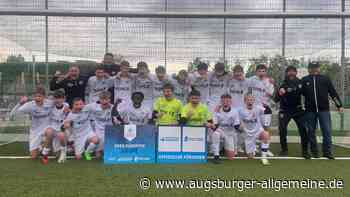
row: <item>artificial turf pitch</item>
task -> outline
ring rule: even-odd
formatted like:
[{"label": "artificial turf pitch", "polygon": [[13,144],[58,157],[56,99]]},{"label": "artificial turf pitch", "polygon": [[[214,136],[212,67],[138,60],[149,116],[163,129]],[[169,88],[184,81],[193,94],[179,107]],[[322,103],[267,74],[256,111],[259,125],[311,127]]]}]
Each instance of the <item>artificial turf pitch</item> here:
[{"label": "artificial turf pitch", "polygon": [[[222,164],[216,165],[211,163],[205,164],[188,164],[170,165],[158,164],[136,165],[104,165],[101,160],[85,161],[68,160],[65,164],[58,164],[54,159],[47,165],[42,165],[39,160],[21,159],[0,159],[0,197],[25,196],[31,197],[42,196],[49,197],[54,196],[61,197],[70,196],[74,197],[79,196],[179,196],[216,196],[252,196],[275,197],[279,196],[292,197],[298,196],[337,197],[350,196],[349,181],[350,183],[350,160],[271,160],[271,166],[262,166],[259,160],[224,160]],[[287,180],[301,180],[308,179],[319,180],[323,179],[331,180],[335,178],[344,182],[344,189],[290,189],[278,191],[271,189],[252,189],[241,191],[237,189],[213,189],[207,192],[205,188],[199,189],[156,189],[153,184],[149,190],[140,190],[139,185],[139,180],[146,176],[152,180],[161,179],[191,180],[195,179],[214,180],[218,178],[224,180],[252,179],[263,180],[271,178]],[[22,143],[15,143],[0,147],[0,155],[24,156],[27,145]],[[336,157],[350,156],[350,149],[335,147],[335,153]],[[290,156],[299,156],[300,152],[299,144],[290,144]],[[277,144],[273,144],[272,149],[276,154],[279,148]]]}]

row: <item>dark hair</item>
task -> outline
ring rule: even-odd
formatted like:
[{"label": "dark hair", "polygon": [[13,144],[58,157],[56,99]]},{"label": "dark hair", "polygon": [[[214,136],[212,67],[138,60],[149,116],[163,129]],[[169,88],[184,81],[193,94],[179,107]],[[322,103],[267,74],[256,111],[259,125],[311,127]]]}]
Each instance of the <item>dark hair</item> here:
[{"label": "dark hair", "polygon": [[46,91],[44,87],[45,86],[39,85],[35,88],[35,92],[33,93],[38,94],[45,96],[46,95]]},{"label": "dark hair", "polygon": [[96,72],[97,70],[101,70],[105,71],[105,69],[103,65],[99,64],[96,68]]},{"label": "dark hair", "polygon": [[137,64],[137,68],[144,67],[148,68],[148,66],[146,62],[140,61],[142,62],[140,62]]},{"label": "dark hair", "polygon": [[56,98],[64,98],[65,96],[65,91],[62,89],[57,89],[59,90],[55,90],[53,94],[53,97]]},{"label": "dark hair", "polygon": [[156,73],[166,73],[166,71],[165,67],[161,66],[158,66],[155,70]]},{"label": "dark hair", "polygon": [[167,83],[163,85],[163,90],[168,89],[172,89],[170,90],[174,91],[174,87],[171,83]]},{"label": "dark hair", "polygon": [[219,62],[215,64],[215,68],[213,69],[218,70],[224,70],[225,68],[225,64],[221,62]]},{"label": "dark hair", "polygon": [[226,94],[221,95],[221,99],[228,98],[230,98],[231,100],[232,96],[231,95],[226,93]]},{"label": "dark hair", "polygon": [[144,94],[141,92],[133,92],[131,97],[132,99],[136,96],[140,96],[142,99],[143,101],[144,97]]},{"label": "dark hair", "polygon": [[194,96],[201,96],[200,91],[199,91],[195,89],[194,89],[189,93],[189,97]]},{"label": "dark hair", "polygon": [[102,98],[111,98],[111,93],[108,91],[102,91],[99,95],[100,100]]},{"label": "dark hair", "polygon": [[74,104],[74,103],[79,101],[83,101],[83,99],[79,97],[77,97],[72,100],[72,104]]},{"label": "dark hair", "polygon": [[256,67],[256,71],[259,70],[263,70],[261,69],[267,70],[267,66],[264,64],[258,64]]},{"label": "dark hair", "polygon": [[240,65],[236,65],[235,67],[234,65],[233,72],[243,72],[244,70],[242,66]]},{"label": "dark hair", "polygon": [[114,57],[114,55],[112,53],[108,52],[103,55],[105,56],[109,56]]},{"label": "dark hair", "polygon": [[199,64],[197,68],[197,70],[207,70],[208,68],[208,64],[207,64],[203,62],[199,63]]},{"label": "dark hair", "polygon": [[286,69],[286,73],[290,71],[291,71],[291,70],[296,72],[297,70],[298,69],[294,66],[288,66]]},{"label": "dark hair", "polygon": [[121,66],[125,66],[129,67],[130,65],[130,63],[128,61],[124,60],[120,63]]}]

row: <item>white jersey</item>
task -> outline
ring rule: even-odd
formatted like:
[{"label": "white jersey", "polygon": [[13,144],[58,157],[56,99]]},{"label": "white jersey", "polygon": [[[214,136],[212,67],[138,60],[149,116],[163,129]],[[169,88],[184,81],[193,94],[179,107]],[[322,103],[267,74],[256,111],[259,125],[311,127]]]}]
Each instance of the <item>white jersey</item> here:
[{"label": "white jersey", "polygon": [[205,77],[201,77],[198,73],[195,73],[190,76],[191,84],[194,88],[200,92],[201,96],[201,102],[206,105],[208,104],[209,94],[209,77],[203,78]]},{"label": "white jersey", "polygon": [[154,89],[153,84],[152,75],[147,76],[149,77],[143,78],[142,78],[138,76],[135,77],[133,87],[134,92],[141,92],[144,94],[144,98],[143,103],[147,105],[148,106],[152,106],[153,104],[153,91]]},{"label": "white jersey", "polygon": [[90,112],[85,109],[85,106],[81,111],[77,113],[75,112],[70,112],[66,118],[65,121],[72,121],[72,132],[74,137],[77,138],[83,137],[87,135],[93,131],[91,124],[91,119]]},{"label": "white jersey", "polygon": [[256,104],[264,106],[263,105],[271,106],[269,105],[271,105],[270,100],[271,102],[271,97],[273,94],[274,90],[274,86],[270,83],[268,79],[261,80],[256,76],[254,76],[248,79],[248,90],[251,89],[256,101]]},{"label": "white jersey", "polygon": [[94,121],[94,128],[96,133],[104,133],[105,127],[107,125],[112,125],[111,110],[112,112],[113,105],[110,105],[110,107],[106,109],[102,109],[101,104],[97,103],[93,103],[86,105],[84,108],[84,110],[89,112],[90,114],[90,119]]},{"label": "white jersey", "polygon": [[147,107],[143,105],[139,108],[135,108],[131,103],[130,105],[123,107],[122,106],[119,112],[121,117],[125,123],[139,125],[144,125],[148,123],[149,119],[153,118],[152,117],[152,113]]},{"label": "white jersey", "polygon": [[163,96],[163,87],[165,84],[171,82],[168,79],[168,75],[167,77],[166,75],[164,80],[158,80],[160,79],[156,76],[151,77],[153,78],[153,89],[154,87],[153,94],[153,99],[155,100],[160,97]]},{"label": "white jersey", "polygon": [[227,93],[227,89],[226,87],[229,75],[226,73],[222,76],[218,76],[213,72],[209,74],[209,102],[214,106],[219,104],[221,96]]},{"label": "white jersey", "polygon": [[175,97],[179,100],[184,104],[188,103],[187,102],[187,98],[189,94],[191,87],[190,88],[190,83],[179,83],[177,79],[173,78],[171,78],[171,83],[174,87],[174,93]]},{"label": "white jersey", "polygon": [[131,98],[133,86],[134,79],[132,75],[129,75],[129,78],[125,78],[120,76],[120,74],[119,72],[115,78],[113,78],[114,94],[114,103],[119,99],[123,101],[121,102],[129,102]]},{"label": "white jersey", "polygon": [[50,123],[50,114],[54,105],[53,101],[51,100],[45,99],[42,106],[39,106],[33,101],[28,102],[22,105],[18,104],[15,106],[10,115],[13,116],[17,113],[21,113],[28,114],[31,118],[32,122],[30,130],[30,133],[34,133],[41,134],[43,133]]},{"label": "white jersey", "polygon": [[244,79],[245,80],[230,79],[232,80],[228,80],[227,85],[227,93],[231,95],[233,103],[232,106],[235,108],[244,106],[244,96],[246,93],[248,89],[248,81]]},{"label": "white jersey", "polygon": [[69,104],[65,103],[64,103],[62,108],[57,108],[55,105],[52,109],[50,116],[50,127],[56,131],[60,131],[62,125],[64,120],[68,114],[69,113],[65,113],[64,110],[65,108],[69,108]]},{"label": "white jersey", "polygon": [[248,136],[252,136],[261,131],[263,128],[261,121],[262,117],[264,113],[264,108],[263,108],[259,106],[255,106],[250,110],[245,107],[239,109],[238,111],[240,120],[241,120],[242,125],[244,132],[246,132]]},{"label": "white jersey", "polygon": [[89,78],[86,88],[85,93],[87,97],[85,100],[89,103],[94,103],[98,101],[99,99],[99,94],[104,91],[107,91],[110,85],[110,80],[109,78],[97,79],[96,76],[93,76]]},{"label": "white jersey", "polygon": [[236,129],[235,128],[236,125],[240,125],[240,121],[238,111],[234,109],[231,108],[231,110],[227,112],[223,111],[222,107],[220,110],[220,111],[215,113],[213,118],[214,124],[218,124],[218,128],[222,129],[226,134],[235,134],[233,133]]}]

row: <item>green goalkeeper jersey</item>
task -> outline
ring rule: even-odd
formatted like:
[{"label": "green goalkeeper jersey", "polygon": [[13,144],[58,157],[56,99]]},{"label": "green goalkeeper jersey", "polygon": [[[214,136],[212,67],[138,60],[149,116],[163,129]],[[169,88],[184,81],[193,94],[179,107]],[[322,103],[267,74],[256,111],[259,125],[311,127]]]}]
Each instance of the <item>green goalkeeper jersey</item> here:
[{"label": "green goalkeeper jersey", "polygon": [[[187,103],[182,109],[181,114],[181,118],[185,118],[187,120],[186,124],[192,126],[202,126],[206,124],[208,120],[210,120],[212,119],[212,115],[208,109],[209,108],[205,105],[200,103],[195,107],[193,107],[191,103]],[[190,111],[192,111],[192,115],[190,116],[188,116]]]},{"label": "green goalkeeper jersey", "polygon": [[176,125],[178,124],[178,120],[181,112],[182,106],[182,102],[175,98],[170,99],[172,100],[167,100],[167,99],[163,97],[159,97],[156,101],[154,105],[154,110],[161,114],[162,115],[158,118],[157,123],[159,125]]}]

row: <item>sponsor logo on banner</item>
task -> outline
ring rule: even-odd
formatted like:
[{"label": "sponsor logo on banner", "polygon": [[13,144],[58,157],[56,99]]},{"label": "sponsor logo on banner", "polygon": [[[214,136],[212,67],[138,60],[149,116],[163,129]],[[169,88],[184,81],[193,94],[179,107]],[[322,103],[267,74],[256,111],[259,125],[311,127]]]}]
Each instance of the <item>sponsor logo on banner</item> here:
[{"label": "sponsor logo on banner", "polygon": [[124,130],[124,135],[125,139],[128,139],[126,140],[131,141],[136,138],[137,132],[136,125],[125,125]]}]

